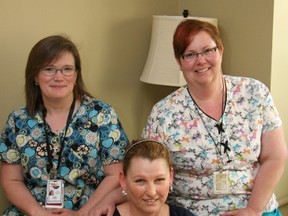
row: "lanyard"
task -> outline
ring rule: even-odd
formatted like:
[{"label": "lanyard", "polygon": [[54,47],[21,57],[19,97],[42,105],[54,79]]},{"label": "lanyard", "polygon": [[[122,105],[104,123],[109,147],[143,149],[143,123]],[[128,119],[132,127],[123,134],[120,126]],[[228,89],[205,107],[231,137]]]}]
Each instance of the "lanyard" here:
[{"label": "lanyard", "polygon": [[64,149],[64,141],[67,133],[68,127],[72,119],[72,115],[75,107],[75,98],[74,98],[70,108],[66,123],[65,130],[64,134],[61,136],[60,141],[60,150],[57,164],[57,168],[54,168],[52,158],[52,153],[50,147],[49,139],[48,138],[48,134],[47,130],[48,126],[45,119],[46,117],[46,112],[42,111],[44,126],[46,142],[46,146],[48,155],[48,160],[49,164],[47,166],[47,171],[50,177],[52,176],[52,178],[56,178],[58,170],[59,170],[61,157],[63,149]]},{"label": "lanyard", "polygon": [[198,105],[194,100],[188,88],[188,92],[195,105],[197,113],[201,120],[206,130],[206,131],[213,142],[215,146],[216,150],[216,152],[219,154],[223,167],[225,164],[223,160],[223,156],[221,150],[221,146],[225,147],[224,148],[224,154],[226,154],[228,158],[227,164],[228,162],[229,164],[232,160],[230,158],[228,151],[231,151],[230,147],[228,145],[228,141],[225,141],[225,143],[222,139],[222,132],[226,132],[225,131],[223,127],[223,119],[225,103],[225,94],[226,90],[225,79],[224,77],[222,81],[223,82],[223,86],[222,91],[223,95],[222,96],[222,114],[220,123],[216,124],[215,126],[218,130],[218,134],[220,134],[220,141],[218,142],[216,142],[214,138],[211,134],[202,117],[202,115],[199,110],[200,109]]}]

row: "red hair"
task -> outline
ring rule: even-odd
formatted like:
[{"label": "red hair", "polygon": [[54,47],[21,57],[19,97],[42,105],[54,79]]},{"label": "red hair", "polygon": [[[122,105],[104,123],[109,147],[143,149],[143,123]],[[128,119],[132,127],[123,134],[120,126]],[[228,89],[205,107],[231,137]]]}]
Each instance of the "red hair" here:
[{"label": "red hair", "polygon": [[177,59],[179,59],[183,54],[188,46],[191,42],[191,38],[195,35],[201,31],[204,31],[208,33],[215,42],[218,48],[223,47],[223,45],[218,28],[216,27],[212,24],[211,23],[198,20],[194,19],[188,19],[183,21],[177,26],[173,38],[173,42],[174,54]]}]

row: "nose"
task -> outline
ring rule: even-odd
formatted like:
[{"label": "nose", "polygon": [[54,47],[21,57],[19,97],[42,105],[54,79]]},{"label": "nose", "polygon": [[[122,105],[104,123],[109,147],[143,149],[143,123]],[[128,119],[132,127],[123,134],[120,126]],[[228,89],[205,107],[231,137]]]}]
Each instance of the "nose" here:
[{"label": "nose", "polygon": [[[63,69],[55,69],[55,75],[59,74],[63,75],[62,74]],[[58,73],[59,70],[60,73]]]},{"label": "nose", "polygon": [[53,76],[54,80],[62,80],[63,78],[62,69],[57,69],[55,75]]},{"label": "nose", "polygon": [[206,59],[202,53],[198,53],[196,61],[199,63],[202,63],[206,61]]},{"label": "nose", "polygon": [[148,196],[152,196],[151,197],[156,195],[157,191],[157,186],[154,184],[149,184],[147,187],[147,191],[146,192]]}]

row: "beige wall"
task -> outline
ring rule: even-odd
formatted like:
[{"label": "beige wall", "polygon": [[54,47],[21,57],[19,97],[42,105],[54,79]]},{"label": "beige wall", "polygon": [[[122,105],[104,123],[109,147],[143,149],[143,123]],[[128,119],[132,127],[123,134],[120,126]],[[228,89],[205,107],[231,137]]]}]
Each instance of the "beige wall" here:
[{"label": "beige wall", "polygon": [[[152,19],[152,15],[181,15],[183,9],[189,9],[190,15],[197,16],[218,17],[225,47],[224,63],[223,67],[224,73],[251,76],[261,80],[270,87],[271,83],[271,64],[273,22],[273,7],[274,1],[270,0],[200,0],[124,0],[120,1],[108,0],[52,0],[48,1],[30,0],[0,0],[0,64],[1,68],[0,91],[1,110],[0,121],[0,128],[4,126],[8,114],[14,109],[24,104],[24,69],[28,54],[33,45],[40,39],[48,35],[66,33],[78,44],[82,58],[84,79],[89,91],[95,96],[109,103],[115,108],[130,139],[137,138],[140,134],[152,105],[161,98],[174,90],[176,88],[144,84],[139,81],[149,48]],[[7,204],[2,192],[0,190],[0,213]],[[276,66],[278,72],[282,71],[284,61],[280,61]],[[278,194],[287,195],[282,184]],[[279,110],[284,112],[284,104],[279,103]],[[285,96],[279,91],[279,99]],[[279,82],[273,76],[272,81]],[[274,97],[274,86],[272,82],[273,91]]]}]

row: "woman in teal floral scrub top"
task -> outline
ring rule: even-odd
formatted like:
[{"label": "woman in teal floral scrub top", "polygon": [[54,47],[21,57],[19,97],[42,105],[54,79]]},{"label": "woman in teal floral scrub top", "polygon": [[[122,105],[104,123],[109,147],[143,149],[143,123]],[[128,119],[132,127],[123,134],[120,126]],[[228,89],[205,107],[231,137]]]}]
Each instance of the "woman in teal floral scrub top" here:
[{"label": "woman in teal floral scrub top", "polygon": [[[73,43],[67,38],[55,35],[40,40],[32,49],[29,56],[26,69],[26,106],[14,111],[10,114],[0,139],[1,179],[3,189],[8,199],[11,203],[2,215],[33,215],[37,216],[46,215],[89,215],[100,215],[107,211],[113,213],[116,204],[122,200],[118,178],[122,167],[122,162],[128,140],[119,120],[113,108],[104,102],[93,98],[85,89],[82,78],[80,57],[77,49]],[[64,180],[64,208],[55,210],[45,209],[46,189],[48,178]],[[51,178],[51,170],[56,171]]]},{"label": "woman in teal floral scrub top", "polygon": [[142,137],[156,140],[166,144],[172,155],[175,173],[173,185],[174,190],[169,198],[171,203],[185,207],[198,216],[229,215],[246,216],[279,215],[277,202],[273,192],[283,172],[285,161],[287,157],[287,148],[285,143],[281,120],[268,89],[265,85],[255,79],[224,75],[221,70],[222,58],[224,50],[218,29],[211,24],[197,20],[184,20],[176,29],[173,42],[174,48],[174,54],[187,83],[187,86],[182,87],[157,103],[153,108],[143,133]]}]

